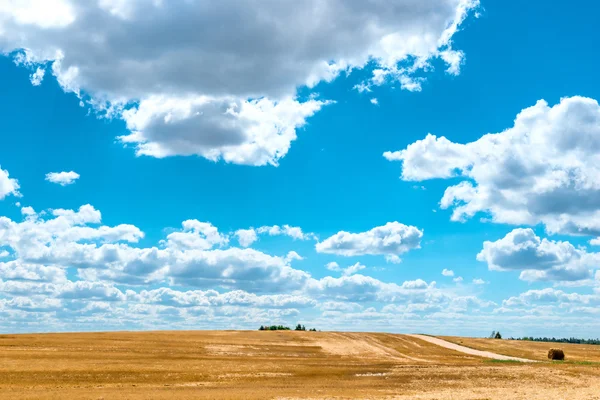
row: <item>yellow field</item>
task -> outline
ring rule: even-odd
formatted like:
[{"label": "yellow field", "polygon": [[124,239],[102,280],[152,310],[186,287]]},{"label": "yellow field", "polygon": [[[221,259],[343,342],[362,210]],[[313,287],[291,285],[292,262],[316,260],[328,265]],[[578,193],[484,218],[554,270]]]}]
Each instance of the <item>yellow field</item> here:
[{"label": "yellow field", "polygon": [[[334,398],[388,399],[600,399],[600,364],[550,363],[522,364],[493,362],[447,349],[410,337],[399,335],[366,333],[284,332],[221,331],[217,332],[189,332],[95,333],[29,335],[0,335],[0,399],[214,399],[311,399]],[[550,346],[538,343],[514,342],[490,341],[482,349],[525,357],[542,359]],[[587,353],[593,354],[589,361],[598,360],[597,349],[573,346],[563,346],[567,354],[583,361]],[[452,338],[474,348],[478,343],[472,339]]]},{"label": "yellow field", "polygon": [[537,342],[506,340],[485,339],[454,337],[440,337],[445,340],[468,347],[479,350],[490,351],[497,353],[511,356],[543,361],[547,361],[547,353],[550,348],[559,348],[565,351],[567,362],[596,362],[600,363],[600,345],[586,345],[555,343]]}]

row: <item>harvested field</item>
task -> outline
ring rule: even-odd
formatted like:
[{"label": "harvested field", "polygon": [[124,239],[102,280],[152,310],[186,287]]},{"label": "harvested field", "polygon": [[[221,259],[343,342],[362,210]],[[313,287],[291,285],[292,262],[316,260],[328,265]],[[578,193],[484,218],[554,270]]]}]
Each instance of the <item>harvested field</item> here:
[{"label": "harvested field", "polygon": [[566,361],[581,362],[600,363],[600,346],[596,345],[586,345],[562,343],[542,342],[507,340],[485,339],[473,338],[451,337],[441,337],[442,339],[471,348],[478,350],[489,351],[505,355],[524,358],[541,361],[548,361],[548,351],[552,348],[559,348],[563,350],[566,356]]},{"label": "harvested field", "polygon": [[[20,335],[0,335],[0,397],[10,399],[228,399],[313,399],[336,398],[391,399],[600,399],[600,365],[538,363],[532,364],[498,363],[438,346],[411,336],[370,333],[283,332],[223,331],[215,332],[139,332]],[[571,349],[564,345],[567,356]]]}]

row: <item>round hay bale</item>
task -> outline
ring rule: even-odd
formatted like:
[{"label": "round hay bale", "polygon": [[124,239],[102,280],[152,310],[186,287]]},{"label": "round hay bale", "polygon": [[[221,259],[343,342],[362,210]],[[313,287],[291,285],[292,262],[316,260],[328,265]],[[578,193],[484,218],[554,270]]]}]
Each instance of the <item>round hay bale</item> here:
[{"label": "round hay bale", "polygon": [[561,349],[550,349],[548,353],[548,358],[552,360],[563,360],[565,359],[565,355],[563,350]]}]

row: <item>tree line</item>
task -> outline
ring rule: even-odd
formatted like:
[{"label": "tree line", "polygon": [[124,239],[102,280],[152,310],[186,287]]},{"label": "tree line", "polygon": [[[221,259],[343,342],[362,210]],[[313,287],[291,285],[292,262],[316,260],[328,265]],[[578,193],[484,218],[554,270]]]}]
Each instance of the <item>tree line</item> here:
[{"label": "tree line", "polygon": [[[287,330],[287,331],[291,330],[291,328],[286,326],[281,325],[277,325],[265,326],[261,325],[259,329],[259,331],[270,331]],[[307,331],[306,327],[304,325],[299,324],[295,327],[294,331]],[[314,328],[310,329],[307,330],[316,332],[317,330]]]},{"label": "tree line", "polygon": [[514,338],[510,338],[510,340],[534,341],[537,342],[553,342],[562,343],[581,344],[600,345],[600,339],[581,339],[572,337],[572,338],[539,337],[535,337],[529,336],[531,337]]}]

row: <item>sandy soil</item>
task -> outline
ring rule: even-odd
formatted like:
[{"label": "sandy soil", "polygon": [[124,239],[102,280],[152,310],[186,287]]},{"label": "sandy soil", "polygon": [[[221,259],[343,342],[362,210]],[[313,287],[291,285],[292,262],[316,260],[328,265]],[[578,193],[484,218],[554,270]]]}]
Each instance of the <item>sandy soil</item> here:
[{"label": "sandy soil", "polygon": [[479,357],[497,360],[509,361],[526,362],[538,362],[533,360],[522,358],[503,355],[498,354],[487,351],[478,350],[460,345],[455,343],[449,342],[439,338],[423,335],[408,335],[414,337],[445,348],[457,351]]},{"label": "sandy soil", "polygon": [[482,400],[487,399],[549,399],[600,400],[600,364],[554,363],[511,363],[483,358],[433,344],[419,337],[378,333],[274,332],[216,331],[212,332],[132,332],[33,335],[0,335],[0,399],[6,399],[189,399],[428,399]]}]

